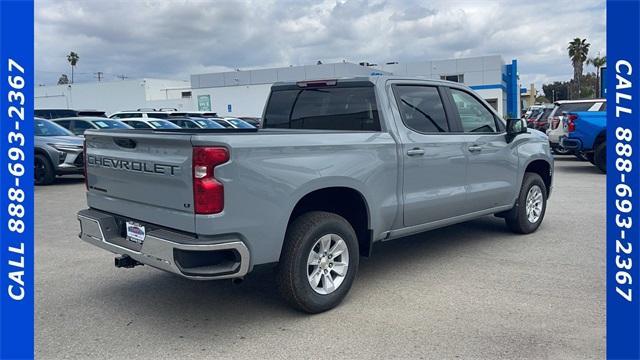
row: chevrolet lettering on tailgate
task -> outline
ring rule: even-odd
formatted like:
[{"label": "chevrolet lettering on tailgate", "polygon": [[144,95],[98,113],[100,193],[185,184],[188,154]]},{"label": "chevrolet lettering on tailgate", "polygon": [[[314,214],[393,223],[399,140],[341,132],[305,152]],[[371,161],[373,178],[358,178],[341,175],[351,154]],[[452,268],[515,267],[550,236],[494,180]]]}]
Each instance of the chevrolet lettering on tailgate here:
[{"label": "chevrolet lettering on tailgate", "polygon": [[180,168],[179,166],[167,164],[146,162],[140,161],[119,159],[93,155],[87,155],[87,162],[88,166],[110,168],[128,171],[148,173],[172,175],[176,175]]}]

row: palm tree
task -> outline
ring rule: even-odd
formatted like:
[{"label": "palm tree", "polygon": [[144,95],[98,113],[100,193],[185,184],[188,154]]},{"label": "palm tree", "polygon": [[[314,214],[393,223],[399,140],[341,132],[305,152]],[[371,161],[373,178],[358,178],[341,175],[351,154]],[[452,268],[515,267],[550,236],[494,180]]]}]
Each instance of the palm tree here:
[{"label": "palm tree", "polygon": [[606,56],[598,56],[587,59],[587,64],[593,65],[596,69],[596,76],[597,82],[596,86],[597,90],[596,92],[597,96],[601,96],[600,81],[599,74],[600,76],[600,69],[604,66],[606,65]]},{"label": "palm tree", "polygon": [[574,40],[570,42],[568,48],[567,47],[569,57],[570,57],[574,70],[574,81],[577,85],[577,94],[580,98],[580,81],[582,76],[583,70],[583,63],[587,60],[587,56],[589,51],[590,44],[586,42],[586,39],[575,38]]},{"label": "palm tree", "polygon": [[71,82],[73,85],[74,81],[74,69],[79,60],[79,58],[78,54],[72,51],[67,55],[67,59],[71,66]]}]

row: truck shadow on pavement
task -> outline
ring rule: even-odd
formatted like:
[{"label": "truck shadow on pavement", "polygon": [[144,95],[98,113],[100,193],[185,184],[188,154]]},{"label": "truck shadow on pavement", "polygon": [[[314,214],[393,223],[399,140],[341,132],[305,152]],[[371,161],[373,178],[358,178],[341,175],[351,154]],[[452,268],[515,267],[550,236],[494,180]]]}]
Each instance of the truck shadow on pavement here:
[{"label": "truck shadow on pavement", "polygon": [[[135,269],[140,273],[118,270],[117,280],[98,284],[86,295],[100,299],[102,310],[121,318],[122,330],[134,323],[143,328],[152,327],[156,331],[166,332],[169,337],[202,335],[203,331],[211,336],[236,334],[240,336],[249,327],[255,327],[257,323],[269,323],[271,327],[281,321],[283,332],[292,320],[306,321],[310,317],[292,309],[279,297],[274,278],[274,269],[266,268],[249,274],[242,284],[236,286],[227,280],[213,281],[193,281],[146,267]],[[393,274],[412,282],[416,271],[425,273],[424,265],[436,262],[447,262],[461,255],[470,256],[477,254],[489,243],[493,246],[527,240],[528,236],[518,236],[509,232],[502,219],[488,216],[472,221],[375,245],[372,258],[361,258],[359,273],[351,292],[342,305],[331,311],[318,316],[336,316],[329,314],[344,312],[348,307],[357,308],[371,301],[371,297],[385,297],[388,290],[381,289],[379,284],[385,282],[385,277]]]},{"label": "truck shadow on pavement", "polygon": [[592,174],[605,176],[607,175],[603,173],[595,166],[588,162],[584,162],[584,164],[579,164],[584,166],[571,166],[565,167],[563,168],[563,172],[567,173],[578,174]]}]

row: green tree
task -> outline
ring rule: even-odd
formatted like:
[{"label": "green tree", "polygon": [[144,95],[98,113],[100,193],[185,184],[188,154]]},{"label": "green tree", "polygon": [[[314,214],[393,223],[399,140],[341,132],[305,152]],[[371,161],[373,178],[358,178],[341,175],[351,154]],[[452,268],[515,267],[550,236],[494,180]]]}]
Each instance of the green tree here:
[{"label": "green tree", "polygon": [[80,59],[78,54],[72,51],[67,55],[67,59],[71,66],[71,83],[74,83],[74,69]]},{"label": "green tree", "polygon": [[543,84],[543,91],[546,98],[552,101],[565,100],[569,99],[569,82],[564,82],[556,81],[550,84]]},{"label": "green tree", "polygon": [[604,66],[606,65],[606,56],[598,56],[587,59],[587,64],[593,65],[596,69],[596,94],[597,96],[601,96],[600,81],[599,74],[600,76],[600,69]]},{"label": "green tree", "polygon": [[60,85],[69,84],[69,80],[66,74],[62,74],[59,78],[57,84]]},{"label": "green tree", "polygon": [[583,71],[583,67],[584,63],[587,59],[588,54],[590,45],[586,39],[575,38],[574,40],[570,42],[567,48],[569,57],[570,57],[574,71],[574,82],[576,83],[577,95],[578,99],[581,95],[581,79]]}]

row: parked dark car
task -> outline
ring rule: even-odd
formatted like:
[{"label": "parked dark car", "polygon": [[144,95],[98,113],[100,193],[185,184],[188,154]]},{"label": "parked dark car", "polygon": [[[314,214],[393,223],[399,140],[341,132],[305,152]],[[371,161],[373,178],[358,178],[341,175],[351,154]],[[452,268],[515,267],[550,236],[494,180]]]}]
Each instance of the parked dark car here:
[{"label": "parked dark car", "polygon": [[150,118],[144,118],[141,117],[137,118],[128,118],[121,121],[135,129],[175,129],[180,127],[171,122],[167,120]]},{"label": "parked dark car", "polygon": [[545,132],[549,127],[549,117],[553,110],[553,106],[538,110],[534,116],[527,119],[527,126],[534,129]]},{"label": "parked dark car", "polygon": [[36,117],[46,119],[53,119],[71,117],[82,117],[86,116],[97,117],[107,117],[105,111],[95,110],[85,110],[63,109],[36,109],[34,112]]},{"label": "parked dark car", "polygon": [[243,120],[248,123],[257,128],[263,127],[262,126],[261,118],[257,117],[236,117],[239,119]]},{"label": "parked dark car", "polygon": [[200,128],[216,128],[220,129],[224,127],[212,120],[203,118],[188,118],[172,118],[166,119],[181,128],[195,129]]},{"label": "parked dark car", "polygon": [[60,126],[49,120],[36,118],[34,125],[34,140],[35,144],[34,157],[34,181],[36,185],[47,185],[53,183],[57,175],[82,174],[84,166],[83,155],[83,139],[76,136],[68,130]]},{"label": "parked dark car", "polygon": [[73,118],[63,118],[52,120],[57,124],[69,130],[76,135],[83,135],[86,130],[91,129],[107,129],[128,128],[132,127],[118,120],[98,117],[75,117]]}]

